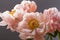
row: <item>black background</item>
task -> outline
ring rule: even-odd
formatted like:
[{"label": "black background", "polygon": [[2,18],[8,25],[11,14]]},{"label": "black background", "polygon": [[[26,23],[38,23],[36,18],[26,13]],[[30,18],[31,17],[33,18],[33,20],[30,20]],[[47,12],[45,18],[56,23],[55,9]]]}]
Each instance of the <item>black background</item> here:
[{"label": "black background", "polygon": [[[60,11],[60,0],[32,0],[35,1],[38,7],[37,11],[39,12],[43,12],[44,9],[47,9],[53,7],[57,7]],[[12,31],[6,29],[6,27],[0,27],[0,40],[20,40],[19,36],[18,38],[18,33],[14,32],[10,32]],[[0,12],[5,12],[3,11],[9,10],[10,11],[14,6],[22,1],[23,0],[0,0]],[[57,40],[57,38],[53,39],[56,40]]]}]

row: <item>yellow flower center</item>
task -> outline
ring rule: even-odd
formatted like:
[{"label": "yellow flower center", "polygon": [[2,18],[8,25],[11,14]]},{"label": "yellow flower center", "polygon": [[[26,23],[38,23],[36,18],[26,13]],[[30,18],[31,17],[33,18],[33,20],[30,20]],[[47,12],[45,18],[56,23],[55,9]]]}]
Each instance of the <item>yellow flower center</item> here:
[{"label": "yellow flower center", "polygon": [[33,19],[29,21],[28,24],[30,28],[31,30],[32,28],[32,30],[37,28],[38,26],[39,28],[39,22],[35,19]]},{"label": "yellow flower center", "polygon": [[16,11],[17,10],[12,10],[9,14],[13,15]]}]

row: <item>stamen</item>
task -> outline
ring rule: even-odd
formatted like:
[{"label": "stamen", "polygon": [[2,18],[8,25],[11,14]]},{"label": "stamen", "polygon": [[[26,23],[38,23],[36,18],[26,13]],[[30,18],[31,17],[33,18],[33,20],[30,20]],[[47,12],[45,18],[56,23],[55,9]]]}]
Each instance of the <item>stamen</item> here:
[{"label": "stamen", "polygon": [[28,24],[31,30],[32,28],[32,30],[38,27],[39,26],[39,22],[35,19],[31,19],[33,20],[30,20]]},{"label": "stamen", "polygon": [[12,15],[17,11],[15,10],[13,10],[9,13]]}]

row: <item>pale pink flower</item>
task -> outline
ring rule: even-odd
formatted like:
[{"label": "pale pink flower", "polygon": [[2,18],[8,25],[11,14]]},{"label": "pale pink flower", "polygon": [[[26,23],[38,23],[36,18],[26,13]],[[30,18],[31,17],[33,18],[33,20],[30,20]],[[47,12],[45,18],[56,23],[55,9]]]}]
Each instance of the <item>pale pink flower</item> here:
[{"label": "pale pink flower", "polygon": [[43,13],[44,18],[46,22],[50,20],[52,16],[56,16],[58,12],[58,9],[54,7],[53,8],[45,9]]},{"label": "pale pink flower", "polygon": [[28,1],[30,0],[26,1],[22,1],[20,5],[22,6],[25,11],[30,12],[35,12],[37,8],[37,6],[35,2],[33,1]]},{"label": "pale pink flower", "polygon": [[2,13],[1,16],[2,20],[8,23],[8,24],[12,24],[10,23],[15,19],[10,13],[9,15],[9,11],[6,11]]},{"label": "pale pink flower", "polygon": [[[38,40],[36,39],[41,40],[38,38],[40,37],[41,39],[42,40],[44,39],[44,36],[46,32],[46,27],[44,23],[43,24],[42,20],[41,16],[42,18],[42,12],[40,15],[37,11],[36,13],[27,13],[23,16],[23,20],[19,23],[17,28],[16,31],[22,34],[20,34],[21,39],[26,39],[30,37],[34,38],[34,40]],[[39,36],[39,35],[40,35],[40,36]]]},{"label": "pale pink flower", "polygon": [[[14,11],[15,9],[15,13],[12,15],[17,19],[15,20],[21,21],[24,14],[28,12],[30,9],[31,12],[36,10],[37,7],[34,1],[22,1],[21,4],[14,5],[16,6],[11,10]],[[32,5],[31,6],[31,4],[32,4]],[[32,8],[33,8],[33,9],[32,10]]]},{"label": "pale pink flower", "polygon": [[32,12],[36,10],[37,6],[36,8],[36,5],[34,1],[22,1],[21,4],[16,4],[14,8],[11,10],[14,11],[15,9],[15,13],[12,15],[19,20],[22,20],[23,15],[28,12]]},{"label": "pale pink flower", "polygon": [[52,32],[51,33],[55,31],[56,31],[57,28],[56,23],[57,19],[58,9],[54,7],[52,8],[51,8],[44,10],[43,14],[44,18],[44,20],[46,24],[48,27],[48,32]]},{"label": "pale pink flower", "polygon": [[[8,24],[6,22],[1,20],[0,22],[0,26],[4,26]],[[2,17],[1,15],[3,14],[1,13],[0,12],[0,17]],[[3,18],[1,18],[1,19],[2,19]]]},{"label": "pale pink flower", "polygon": [[60,33],[60,12],[58,12],[57,16],[56,27],[57,25],[57,29]]},{"label": "pale pink flower", "polygon": [[22,4],[16,4],[14,8],[12,9],[17,10],[21,10],[27,12],[35,12],[37,8],[37,6],[35,2],[33,1],[24,1],[24,0],[20,3]]},{"label": "pale pink flower", "polygon": [[0,26],[4,26],[2,25],[7,24],[7,26],[8,24],[7,29],[13,30],[11,31],[15,31],[15,29],[17,25],[17,21],[14,19],[16,18],[12,16],[9,11],[7,11],[3,12],[0,16],[2,18],[2,22],[0,22],[1,25]]}]

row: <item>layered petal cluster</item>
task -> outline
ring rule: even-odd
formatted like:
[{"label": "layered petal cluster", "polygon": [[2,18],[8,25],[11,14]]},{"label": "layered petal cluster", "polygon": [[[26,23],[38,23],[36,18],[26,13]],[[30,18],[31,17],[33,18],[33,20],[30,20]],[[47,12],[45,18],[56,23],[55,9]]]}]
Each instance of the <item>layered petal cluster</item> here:
[{"label": "layered petal cluster", "polygon": [[[22,1],[21,4],[14,5],[16,6],[10,11],[6,11],[1,14],[0,15],[3,20],[4,21],[0,22],[0,24],[1,26],[9,24],[8,25],[7,29],[12,29],[10,30],[14,31],[18,25],[19,22],[23,19],[23,15],[28,12],[31,12],[36,11],[37,6],[36,5],[34,1]],[[32,3],[32,7],[31,5]],[[33,9],[32,10],[32,8],[33,8]]]},{"label": "layered petal cluster", "polygon": [[43,13],[45,24],[46,22],[46,27],[47,25],[50,33],[51,31],[51,33],[55,31],[56,31],[56,30],[58,26],[56,25],[58,20],[57,13],[58,15],[58,9],[54,7],[53,8],[45,9]]},{"label": "layered petal cluster", "polygon": [[24,10],[26,12],[35,12],[37,8],[37,6],[35,2],[33,1],[24,1],[26,0],[23,1],[19,4],[15,5],[14,9],[20,10]]},{"label": "layered petal cluster", "polygon": [[[20,36],[23,40],[24,39],[31,38],[31,37],[35,39],[33,40],[40,40],[41,37],[41,40],[45,39],[44,38],[44,36],[46,32],[46,27],[44,23],[41,21],[43,20],[42,17],[42,13],[35,12],[37,13],[27,13],[23,16],[23,20],[20,22],[19,23],[17,28],[17,32],[21,33]],[[40,36],[39,37],[39,35],[40,35]]]},{"label": "layered petal cluster", "polygon": [[2,20],[0,23],[0,26],[3,26],[8,25],[7,28],[8,29],[12,30],[10,31],[15,31],[19,33],[19,37],[24,40],[31,38],[35,40],[44,40],[44,36],[48,33],[52,33],[56,31],[57,29],[60,33],[60,13],[57,8],[53,7],[54,8],[45,9],[42,14],[42,12],[38,13],[40,12],[36,12],[37,6],[35,2],[33,1],[23,1],[19,4],[15,5],[15,7],[10,11],[6,11],[2,13],[0,13],[0,18],[1,16]]}]

